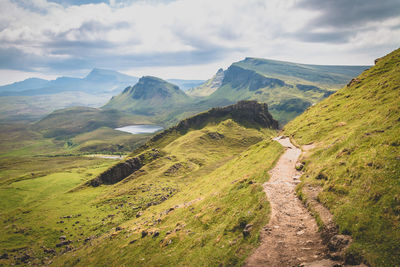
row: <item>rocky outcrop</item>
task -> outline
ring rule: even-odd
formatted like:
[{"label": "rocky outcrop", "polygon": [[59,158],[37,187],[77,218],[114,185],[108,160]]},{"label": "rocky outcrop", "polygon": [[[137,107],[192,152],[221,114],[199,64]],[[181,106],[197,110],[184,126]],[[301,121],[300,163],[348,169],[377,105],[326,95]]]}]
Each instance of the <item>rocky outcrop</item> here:
[{"label": "rocky outcrop", "polygon": [[151,152],[147,152],[142,154],[137,157],[132,158],[125,161],[117,164],[111,167],[107,170],[88,182],[89,185],[96,187],[102,184],[114,184],[120,181],[129,176],[149,162],[161,156],[161,153],[157,149],[153,149]]},{"label": "rocky outcrop", "polygon": [[240,89],[243,88],[248,87],[248,90],[255,91],[259,89],[268,87],[271,88],[277,87],[281,87],[285,86],[285,82],[279,79],[265,77],[252,70],[245,69],[235,65],[231,65],[225,72],[224,78],[222,82],[222,87],[226,84],[230,84],[232,88]]},{"label": "rocky outcrop", "polygon": [[278,122],[271,117],[273,116],[269,113],[267,104],[263,103],[259,103],[256,101],[239,101],[238,103],[230,106],[213,108],[208,111],[199,114],[181,121],[178,125],[165,130],[152,138],[149,142],[154,142],[171,133],[176,131],[182,134],[186,133],[190,129],[199,129],[205,126],[211,119],[216,120],[220,119],[231,118],[235,121],[242,124],[259,127],[277,129],[279,128]]}]

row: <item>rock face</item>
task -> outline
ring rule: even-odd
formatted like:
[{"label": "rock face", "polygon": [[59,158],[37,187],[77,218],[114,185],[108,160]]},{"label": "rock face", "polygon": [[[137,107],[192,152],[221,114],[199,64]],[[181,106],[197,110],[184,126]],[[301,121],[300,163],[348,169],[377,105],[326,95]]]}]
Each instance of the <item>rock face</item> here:
[{"label": "rock face", "polygon": [[245,69],[235,65],[231,65],[225,73],[225,76],[222,82],[222,86],[225,84],[230,84],[234,88],[240,88],[247,87],[251,91],[255,91],[261,88],[270,87],[268,88],[273,88],[278,86],[281,87],[285,85],[285,82],[279,79],[272,78],[268,78],[252,70]]},{"label": "rock face", "polygon": [[117,164],[111,167],[107,170],[88,182],[89,185],[96,187],[102,184],[114,184],[122,180],[130,175],[134,172],[138,170],[147,163],[161,156],[161,153],[155,149],[150,152],[141,155],[137,157],[132,158],[125,161]]},{"label": "rock face", "polygon": [[272,118],[272,115],[268,111],[268,106],[264,103],[259,103],[256,101],[244,101],[240,101],[236,104],[224,107],[211,108],[210,110],[181,121],[178,125],[165,130],[162,132],[154,136],[150,141],[154,142],[160,139],[166,135],[174,131],[178,131],[182,134],[186,133],[190,128],[197,129],[202,128],[211,118],[215,120],[216,119],[232,118],[235,122],[268,128],[277,129],[279,128],[278,122]]}]

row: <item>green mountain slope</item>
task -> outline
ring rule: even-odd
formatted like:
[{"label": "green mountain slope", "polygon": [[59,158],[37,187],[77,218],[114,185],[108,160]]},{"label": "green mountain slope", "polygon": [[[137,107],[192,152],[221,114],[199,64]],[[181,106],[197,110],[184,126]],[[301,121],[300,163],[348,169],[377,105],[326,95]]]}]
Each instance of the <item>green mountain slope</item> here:
[{"label": "green mountain slope", "polygon": [[344,85],[351,79],[359,74],[368,67],[366,66],[345,66],[323,65],[316,65],[304,64],[281,61],[256,58],[247,58],[244,60],[234,64],[246,69],[253,70],[265,76],[282,79],[289,81],[294,81],[297,83],[306,83],[310,82],[317,83],[322,86],[329,89],[330,87],[337,88],[340,84]]},{"label": "green mountain slope", "polygon": [[349,252],[355,255],[361,255],[373,266],[397,266],[400,261],[400,193],[400,74],[400,48],[390,54],[380,59],[375,66],[360,75],[335,94],[314,106],[285,126],[285,134],[290,135],[298,144],[303,145],[312,143],[315,147],[305,156],[305,172],[300,189],[304,197],[309,197],[306,189],[310,187],[321,188],[317,199],[333,213],[340,232],[352,234],[354,242]]},{"label": "green mountain slope", "polygon": [[250,58],[244,60],[233,64],[224,72],[224,77],[220,87],[203,101],[211,103],[216,100],[223,101],[230,103],[245,99],[251,99],[266,103],[269,105],[271,113],[280,123],[284,124],[300,114],[308,107],[322,100],[349,81],[353,77],[368,67],[362,66],[325,66],[309,65],[278,61]]},{"label": "green mountain slope", "polygon": [[179,107],[191,100],[184,92],[180,90],[178,86],[174,85],[156,77],[146,76],[141,78],[137,84],[131,87],[127,87],[121,94],[114,97],[102,108],[105,109],[115,109],[140,115],[153,116],[161,115],[167,112],[171,112],[175,109],[179,109]]}]

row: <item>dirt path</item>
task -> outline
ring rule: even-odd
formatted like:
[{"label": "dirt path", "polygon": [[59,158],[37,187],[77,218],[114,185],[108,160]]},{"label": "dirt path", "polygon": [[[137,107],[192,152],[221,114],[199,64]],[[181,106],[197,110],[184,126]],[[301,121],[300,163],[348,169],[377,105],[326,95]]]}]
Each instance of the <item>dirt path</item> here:
[{"label": "dirt path", "polygon": [[281,157],[274,168],[270,172],[270,180],[264,184],[264,190],[266,193],[272,209],[270,222],[263,230],[261,234],[261,244],[255,251],[246,261],[244,266],[267,266],[271,267],[276,266],[312,266],[329,267],[334,266],[335,262],[324,259],[326,256],[325,247],[320,236],[316,222],[295,194],[295,187],[299,180],[301,173],[295,170],[295,165],[302,151],[297,148],[290,142],[289,138],[277,138],[276,140],[286,148],[285,152]]}]

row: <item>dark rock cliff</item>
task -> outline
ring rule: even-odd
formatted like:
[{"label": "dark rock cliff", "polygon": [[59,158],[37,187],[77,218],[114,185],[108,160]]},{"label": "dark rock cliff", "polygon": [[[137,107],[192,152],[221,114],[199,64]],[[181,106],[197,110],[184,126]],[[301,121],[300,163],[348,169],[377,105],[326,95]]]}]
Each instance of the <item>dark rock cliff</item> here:
[{"label": "dark rock cliff", "polygon": [[239,66],[232,65],[225,71],[225,75],[223,80],[222,85],[229,84],[234,88],[240,89],[246,87],[251,91],[255,91],[261,88],[270,87],[268,88],[273,88],[277,86],[281,87],[285,85],[285,82],[279,79],[269,78],[259,74],[257,72],[239,67]]},{"label": "dark rock cliff", "polygon": [[141,168],[146,164],[157,158],[161,156],[161,153],[156,149],[154,149],[150,152],[144,153],[138,156],[117,164],[111,167],[107,170],[88,182],[88,185],[96,187],[102,184],[114,184],[122,180]]},{"label": "dark rock cliff", "polygon": [[279,128],[278,122],[272,118],[272,115],[268,111],[268,106],[264,103],[259,103],[256,101],[247,101],[240,101],[236,104],[224,107],[213,108],[208,111],[199,114],[181,121],[178,125],[165,130],[152,138],[149,142],[154,142],[158,140],[172,132],[176,131],[182,134],[186,133],[190,128],[197,129],[204,127],[211,119],[215,120],[221,118],[221,119],[229,117],[239,123],[255,126],[275,129]]}]

